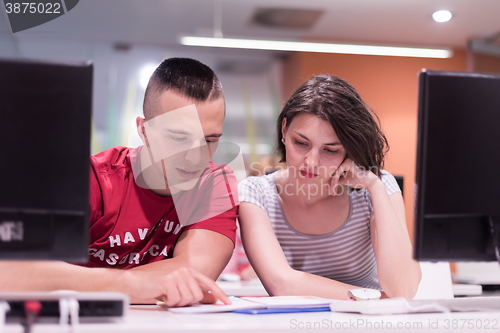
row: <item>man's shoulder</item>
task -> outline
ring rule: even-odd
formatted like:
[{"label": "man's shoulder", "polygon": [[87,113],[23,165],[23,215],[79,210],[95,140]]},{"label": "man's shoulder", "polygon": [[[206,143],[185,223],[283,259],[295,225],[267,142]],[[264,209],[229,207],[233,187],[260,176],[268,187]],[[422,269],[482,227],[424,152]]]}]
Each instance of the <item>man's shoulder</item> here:
[{"label": "man's shoulder", "polygon": [[205,175],[211,175],[230,174],[234,174],[234,172],[232,168],[227,164],[223,164],[215,163],[212,161],[210,161],[205,169],[204,174]]},{"label": "man's shoulder", "polygon": [[220,183],[227,184],[237,187],[237,181],[235,173],[231,166],[224,164],[218,164],[211,161],[209,163],[201,175],[197,186],[203,187],[208,186],[210,187],[215,186]]},{"label": "man's shoulder", "polygon": [[96,173],[102,173],[111,174],[115,173],[120,170],[129,169],[131,165],[131,158],[135,158],[133,157],[136,156],[137,148],[132,148],[119,146],[115,146],[105,150],[95,155],[91,155],[91,162]]}]

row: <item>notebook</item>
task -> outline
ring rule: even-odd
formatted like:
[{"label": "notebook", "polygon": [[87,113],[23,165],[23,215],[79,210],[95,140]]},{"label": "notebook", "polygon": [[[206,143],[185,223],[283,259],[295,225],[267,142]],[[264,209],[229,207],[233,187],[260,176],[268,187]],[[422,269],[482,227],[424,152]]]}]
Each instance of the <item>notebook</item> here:
[{"label": "notebook", "polygon": [[[311,296],[285,296],[263,297],[239,297],[229,296],[232,303],[231,305],[226,305],[221,302],[220,301],[214,304],[196,304],[188,307],[168,308],[168,311],[180,314],[206,313],[229,312],[237,310],[275,309],[303,309],[328,308],[331,302],[337,301],[335,300]],[[159,305],[162,306],[161,302]]]}]

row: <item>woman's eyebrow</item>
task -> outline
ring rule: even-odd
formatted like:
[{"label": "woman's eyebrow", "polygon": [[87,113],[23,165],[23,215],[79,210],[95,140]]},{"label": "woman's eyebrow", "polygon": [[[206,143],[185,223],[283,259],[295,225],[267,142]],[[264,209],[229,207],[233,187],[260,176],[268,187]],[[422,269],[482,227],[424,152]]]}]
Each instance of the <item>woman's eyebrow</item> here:
[{"label": "woman's eyebrow", "polygon": [[[323,145],[334,146],[341,146],[341,143],[337,141],[331,143],[327,143]],[[300,133],[296,132],[294,132],[298,135],[308,141],[310,141],[306,136]]]},{"label": "woman's eyebrow", "polygon": [[302,134],[295,131],[294,131],[296,134],[308,141],[310,141],[306,136]]}]

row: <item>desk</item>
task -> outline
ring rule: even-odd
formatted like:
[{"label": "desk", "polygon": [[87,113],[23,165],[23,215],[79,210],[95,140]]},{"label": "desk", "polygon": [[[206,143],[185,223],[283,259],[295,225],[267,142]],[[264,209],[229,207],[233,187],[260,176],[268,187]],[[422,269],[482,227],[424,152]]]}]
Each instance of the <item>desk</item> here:
[{"label": "desk", "polygon": [[[131,306],[128,314],[123,320],[111,323],[87,323],[81,324],[73,330],[53,324],[43,323],[35,325],[33,333],[46,333],[71,332],[75,333],[123,332],[139,333],[150,332],[207,332],[211,333],[220,332],[280,332],[284,331],[323,332],[382,332],[386,331],[397,332],[466,332],[470,333],[483,332],[500,332],[500,312],[468,312],[444,314],[414,314],[375,316],[370,316],[347,313],[322,312],[314,313],[295,313],[256,315],[251,315],[230,313],[186,315],[174,314],[161,309],[156,306],[147,305],[143,306]],[[8,324],[4,329],[5,333],[19,333],[24,332],[19,324]],[[489,328],[484,328],[489,322]]]},{"label": "desk", "polygon": [[217,281],[218,286],[228,295],[237,296],[269,296],[267,292],[262,284],[260,280],[256,279],[251,281],[245,281],[229,282]]},{"label": "desk", "polygon": [[[256,279],[251,281],[226,282],[216,281],[219,286],[226,294],[236,296],[268,296],[268,294],[261,282]],[[465,284],[452,284],[453,291],[453,295],[458,296],[479,296],[483,294],[482,290],[481,285]],[[496,295],[500,295],[500,291]]]}]

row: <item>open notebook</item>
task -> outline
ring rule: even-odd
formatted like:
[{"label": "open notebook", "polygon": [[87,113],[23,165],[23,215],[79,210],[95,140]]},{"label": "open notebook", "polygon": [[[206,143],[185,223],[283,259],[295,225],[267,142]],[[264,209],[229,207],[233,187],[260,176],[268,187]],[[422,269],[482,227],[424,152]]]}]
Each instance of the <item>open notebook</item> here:
[{"label": "open notebook", "polygon": [[264,297],[238,297],[231,296],[232,305],[226,305],[219,301],[218,303],[212,304],[197,304],[188,307],[170,308],[168,310],[174,313],[184,314],[203,313],[230,312],[237,310],[270,309],[309,309],[329,307],[331,302],[335,302],[336,300],[329,299],[311,296],[286,296]]}]

